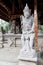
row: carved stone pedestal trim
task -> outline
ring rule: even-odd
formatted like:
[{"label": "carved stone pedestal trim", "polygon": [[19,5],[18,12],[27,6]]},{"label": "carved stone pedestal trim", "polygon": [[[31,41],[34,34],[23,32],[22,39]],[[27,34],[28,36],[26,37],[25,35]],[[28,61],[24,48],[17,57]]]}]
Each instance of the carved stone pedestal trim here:
[{"label": "carved stone pedestal trim", "polygon": [[23,57],[18,57],[19,60],[25,61],[36,62],[37,62],[37,57],[33,58],[29,58]]},{"label": "carved stone pedestal trim", "polygon": [[19,65],[37,65],[37,62],[33,62],[29,61],[28,62],[26,61],[19,61]]},{"label": "carved stone pedestal trim", "polygon": [[18,57],[19,61],[19,65],[37,65],[37,57],[32,57],[34,58],[29,57],[31,58],[27,57],[29,58],[23,57]]}]

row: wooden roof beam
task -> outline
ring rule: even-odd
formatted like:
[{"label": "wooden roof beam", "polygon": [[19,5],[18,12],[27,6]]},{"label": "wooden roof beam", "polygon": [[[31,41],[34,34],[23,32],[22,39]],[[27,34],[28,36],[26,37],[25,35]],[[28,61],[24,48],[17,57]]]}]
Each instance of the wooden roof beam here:
[{"label": "wooden roof beam", "polygon": [[4,12],[4,11],[0,9],[1,12],[9,18],[10,18],[10,16]]},{"label": "wooden roof beam", "polygon": [[12,15],[14,15],[15,11],[15,7],[14,0],[12,0]]},{"label": "wooden roof beam", "polygon": [[22,14],[18,15],[15,15],[11,16],[11,20],[18,18],[20,18],[20,17]]},{"label": "wooden roof beam", "polygon": [[10,10],[1,0],[0,4],[9,14],[9,10],[11,14],[11,11]]},{"label": "wooden roof beam", "polygon": [[23,5],[21,0],[18,0],[19,6],[19,10],[21,6],[22,10],[23,9]]}]

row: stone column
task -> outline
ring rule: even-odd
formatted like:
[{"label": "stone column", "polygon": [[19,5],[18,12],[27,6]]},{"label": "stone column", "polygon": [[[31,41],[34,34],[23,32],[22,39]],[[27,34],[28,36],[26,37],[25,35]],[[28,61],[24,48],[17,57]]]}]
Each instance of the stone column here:
[{"label": "stone column", "polygon": [[16,26],[14,18],[15,11],[15,7],[14,0],[12,0],[12,9],[10,19],[10,29],[14,30],[11,32],[15,31],[13,32],[16,33],[16,27],[14,26]]},{"label": "stone column", "polygon": [[1,26],[0,29],[0,48],[1,48],[5,47],[3,45],[3,34]]}]

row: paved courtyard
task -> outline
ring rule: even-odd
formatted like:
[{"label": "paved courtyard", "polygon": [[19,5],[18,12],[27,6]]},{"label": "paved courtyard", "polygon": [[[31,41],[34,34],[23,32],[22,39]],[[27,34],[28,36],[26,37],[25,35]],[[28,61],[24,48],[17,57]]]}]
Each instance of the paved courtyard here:
[{"label": "paved courtyard", "polygon": [[[0,65],[20,65],[18,64],[19,60],[17,58],[19,54],[21,47],[21,41],[20,40],[16,41],[16,45],[17,43],[16,48],[14,44],[10,47],[9,44],[5,43],[4,46],[4,48],[0,48]],[[41,46],[41,45],[40,44],[40,46]]]},{"label": "paved courtyard", "polygon": [[19,44],[16,48],[15,46],[10,47],[6,44],[4,45],[5,47],[1,49],[0,50],[0,65],[18,65],[18,61],[17,57],[18,57],[21,46]]}]

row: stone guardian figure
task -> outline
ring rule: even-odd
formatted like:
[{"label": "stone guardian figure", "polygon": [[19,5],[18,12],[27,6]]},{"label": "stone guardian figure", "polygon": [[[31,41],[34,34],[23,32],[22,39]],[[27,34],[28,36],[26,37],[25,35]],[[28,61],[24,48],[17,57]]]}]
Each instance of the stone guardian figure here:
[{"label": "stone guardian figure", "polygon": [[33,15],[31,15],[31,11],[28,6],[27,3],[23,11],[24,15],[21,15],[20,18],[21,22],[22,34],[21,38],[22,44],[22,49],[21,50],[18,58],[24,60],[22,59],[27,60],[29,60],[27,59],[32,58],[36,56],[35,49],[34,51],[33,44],[35,35],[34,32],[34,22]]}]

